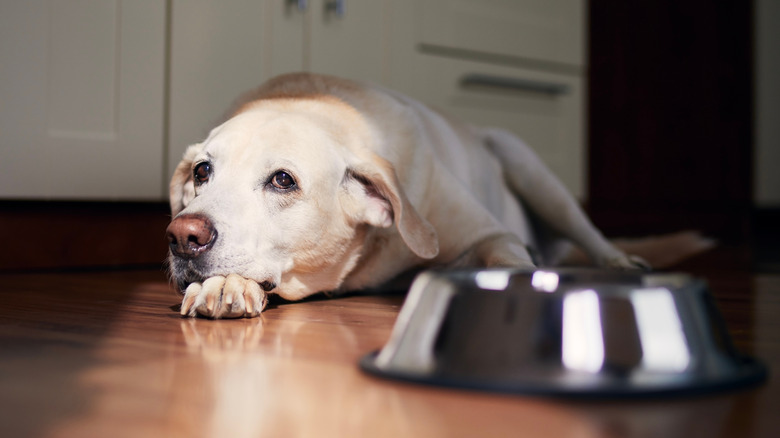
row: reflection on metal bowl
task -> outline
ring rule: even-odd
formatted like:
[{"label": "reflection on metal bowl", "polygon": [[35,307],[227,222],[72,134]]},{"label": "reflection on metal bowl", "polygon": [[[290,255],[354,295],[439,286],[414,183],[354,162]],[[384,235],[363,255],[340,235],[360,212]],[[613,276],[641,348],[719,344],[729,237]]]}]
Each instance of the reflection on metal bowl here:
[{"label": "reflection on metal bowl", "polygon": [[535,271],[501,270],[429,271],[421,273],[413,283],[389,341],[381,350],[364,357],[360,366],[366,371],[379,376],[439,385],[536,395],[600,397],[630,397],[701,393],[757,384],[766,379],[766,367],[758,361],[740,354],[735,348],[704,281],[684,274],[626,272],[580,269],[556,269]]}]

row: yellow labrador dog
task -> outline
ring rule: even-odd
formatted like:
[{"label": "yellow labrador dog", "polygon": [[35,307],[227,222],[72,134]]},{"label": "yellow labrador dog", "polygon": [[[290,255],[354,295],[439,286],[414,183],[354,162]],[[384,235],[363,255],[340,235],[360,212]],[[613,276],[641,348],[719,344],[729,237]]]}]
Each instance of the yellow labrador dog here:
[{"label": "yellow labrador dog", "polygon": [[466,267],[526,267],[555,264],[568,252],[556,235],[577,245],[599,266],[627,269],[643,267],[641,259],[630,257],[607,241],[588,219],[577,203],[528,146],[506,131],[470,126],[450,120],[413,99],[380,88],[331,77],[295,73],[275,78],[242,98],[226,122],[212,130],[207,139],[188,148],[170,184],[170,199],[173,219],[167,231],[171,249],[169,263],[172,277],[184,293],[181,315],[219,318],[256,316],[263,310],[268,292],[294,301],[318,292],[354,290],[377,286],[412,268],[435,266]]}]

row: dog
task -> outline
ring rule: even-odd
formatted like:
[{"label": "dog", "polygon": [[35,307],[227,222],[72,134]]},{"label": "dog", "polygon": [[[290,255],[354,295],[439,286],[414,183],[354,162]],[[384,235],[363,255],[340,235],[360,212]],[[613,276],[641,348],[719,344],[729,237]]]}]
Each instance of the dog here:
[{"label": "dog", "polygon": [[252,317],[261,314],[270,293],[295,301],[319,292],[353,291],[376,287],[409,270],[436,267],[503,267],[526,268],[561,264],[575,244],[596,266],[620,269],[647,269],[647,263],[614,246],[594,227],[571,194],[525,143],[507,131],[462,124],[404,95],[379,87],[328,76],[301,73],[278,76],[238,99],[224,123],[214,128],[203,142],[188,147],[170,182],[171,222],[166,232],[170,243],[169,268],[172,279],[183,293],[181,315],[220,318]]}]

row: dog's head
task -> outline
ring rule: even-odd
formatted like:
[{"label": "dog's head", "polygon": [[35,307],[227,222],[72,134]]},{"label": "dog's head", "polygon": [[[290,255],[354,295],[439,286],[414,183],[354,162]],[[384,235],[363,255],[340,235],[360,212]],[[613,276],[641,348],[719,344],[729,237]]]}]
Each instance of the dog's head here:
[{"label": "dog's head", "polygon": [[213,130],[203,143],[190,146],[176,169],[170,185],[170,199],[173,219],[167,231],[171,243],[170,264],[171,275],[181,288],[215,275],[239,274],[288,299],[296,299],[321,291],[335,290],[359,261],[367,234],[377,228],[395,230],[409,249],[420,258],[430,259],[438,253],[438,243],[432,226],[416,212],[401,188],[393,166],[373,152],[369,144],[377,136],[356,111],[342,103],[325,99],[312,101],[280,101],[265,105],[261,103],[239,114]]}]

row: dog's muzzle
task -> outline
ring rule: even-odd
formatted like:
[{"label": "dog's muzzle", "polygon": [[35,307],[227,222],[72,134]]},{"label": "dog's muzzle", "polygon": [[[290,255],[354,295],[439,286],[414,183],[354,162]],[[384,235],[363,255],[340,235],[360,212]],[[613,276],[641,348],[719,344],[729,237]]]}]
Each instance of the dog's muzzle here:
[{"label": "dog's muzzle", "polygon": [[[184,214],[173,219],[169,225],[166,232],[172,256],[169,267],[172,277],[176,282],[180,290],[184,291],[188,285],[194,282],[200,282],[212,274],[208,274],[208,258],[203,256],[215,245],[218,234],[212,222],[208,217],[198,214]],[[266,280],[257,282],[264,291],[269,292],[278,286],[273,280]]]}]

